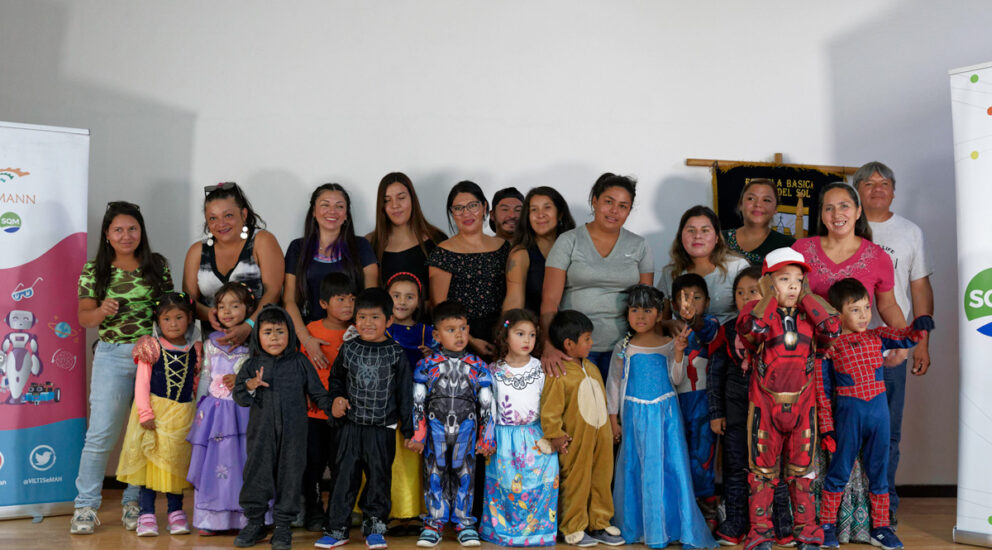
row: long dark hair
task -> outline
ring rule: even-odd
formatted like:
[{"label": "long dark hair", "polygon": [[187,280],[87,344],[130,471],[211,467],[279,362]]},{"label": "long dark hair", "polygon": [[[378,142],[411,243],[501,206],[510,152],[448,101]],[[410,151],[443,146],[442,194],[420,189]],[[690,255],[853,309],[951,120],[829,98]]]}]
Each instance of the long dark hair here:
[{"label": "long dark hair", "polygon": [[529,322],[534,326],[536,335],[535,342],[535,347],[531,351],[532,356],[539,357],[541,353],[540,347],[542,340],[540,330],[540,324],[536,315],[532,312],[526,309],[520,308],[516,308],[507,311],[502,314],[494,331],[495,358],[504,360],[509,351],[509,330],[515,325],[521,322]]},{"label": "long dark hair", "polygon": [[106,237],[110,225],[117,216],[124,215],[132,217],[137,220],[141,233],[140,241],[134,253],[139,263],[139,268],[142,278],[152,290],[152,298],[157,299],[161,294],[170,290],[165,274],[168,264],[165,258],[151,250],[144,221],[138,205],[123,201],[115,201],[107,204],[107,208],[101,226],[100,241],[94,263],[95,293],[98,301],[102,301],[106,296],[112,275],[112,263],[116,257],[116,253]]},{"label": "long dark hair", "polygon": [[572,217],[567,203],[560,193],[552,187],[542,186],[531,189],[524,198],[521,217],[518,222],[513,243],[514,249],[527,249],[536,242],[536,235],[529,221],[529,210],[532,199],[537,196],[549,197],[556,209],[558,218],[554,236],[556,238],[564,232],[575,228],[576,224]]},{"label": "long dark hair", "polygon": [[[208,203],[217,200],[221,200],[229,198],[233,198],[238,208],[246,210],[247,214],[245,220],[245,224],[249,229],[249,234],[253,234],[256,229],[264,229],[266,225],[263,219],[254,210],[246,196],[238,185],[234,182],[224,182],[217,185],[205,195],[204,202],[204,210]],[[204,223],[204,233],[208,233],[209,231],[206,221]]]},{"label": "long dark hair", "polygon": [[[822,211],[825,194],[832,189],[842,189],[846,191],[851,198],[856,208],[861,206],[860,198],[857,191],[845,182],[838,181],[826,185],[822,188],[818,197],[818,204],[821,211],[817,223],[817,236],[826,236],[828,231],[822,219]],[[872,241],[872,232],[863,207],[861,213],[856,221],[854,227],[856,236]]]},{"label": "long dark hair", "polygon": [[427,252],[423,242],[425,238],[439,243],[448,238],[441,230],[427,221],[424,216],[411,179],[405,174],[401,172],[392,172],[383,177],[378,186],[376,203],[375,228],[372,233],[371,245],[380,264],[387,244],[392,224],[385,212],[385,197],[387,188],[394,183],[399,183],[405,187],[411,202],[411,212],[409,222],[418,240],[418,245],[426,258]]},{"label": "long dark hair", "polygon": [[[355,295],[364,285],[364,272],[358,260],[358,248],[351,211],[351,203],[349,195],[341,185],[336,183],[326,183],[317,187],[311,195],[304,225],[304,232],[296,268],[296,292],[299,306],[308,314],[309,296],[306,274],[315,254],[319,252],[326,255],[340,254],[344,268],[343,272],[347,274],[355,284]],[[314,215],[316,201],[321,194],[332,191],[340,192],[344,196],[346,207],[346,218],[335,241],[329,245],[328,249],[318,251],[319,241],[319,228]]]},{"label": "long dark hair", "polygon": [[717,240],[709,257],[710,261],[726,276],[727,270],[726,264],[731,252],[725,242],[722,235],[719,219],[713,210],[703,205],[697,205],[688,209],[681,217],[677,232],[670,250],[673,279],[688,270],[693,264],[692,258],[686,250],[682,242],[682,233],[689,219],[693,217],[704,216],[709,219],[715,232]]}]

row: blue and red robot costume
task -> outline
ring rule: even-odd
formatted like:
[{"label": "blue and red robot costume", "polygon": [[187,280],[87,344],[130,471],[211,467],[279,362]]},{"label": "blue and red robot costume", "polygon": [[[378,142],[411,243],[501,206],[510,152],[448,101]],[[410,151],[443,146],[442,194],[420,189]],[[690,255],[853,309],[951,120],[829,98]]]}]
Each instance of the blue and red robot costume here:
[{"label": "blue and red robot costume", "polygon": [[[774,537],[771,513],[775,487],[783,473],[791,495],[794,521],[793,533],[800,546],[822,544],[823,533],[816,521],[814,500],[811,491],[814,449],[816,441],[816,349],[826,349],[841,330],[837,313],[825,300],[809,291],[805,280],[796,307],[779,307],[769,278],[762,277],[763,299],[747,304],[739,316],[737,328],[743,344],[753,358],[749,395],[749,412],[747,436],[749,450],[750,528],[745,548],[770,547]],[[799,261],[788,261],[807,270],[799,254]],[[772,272],[766,258],[765,273]]]},{"label": "blue and red robot costume", "polygon": [[425,528],[440,532],[449,521],[454,522],[456,531],[475,528],[476,518],[471,515],[473,495],[476,453],[494,449],[495,445],[494,421],[491,414],[493,381],[484,361],[473,354],[443,350],[421,360],[414,372],[414,441],[424,445],[425,486],[424,490],[427,513],[424,522]]},{"label": "blue and red robot costume", "polygon": [[890,437],[889,411],[885,394],[883,350],[912,347],[924,338],[927,331],[934,327],[931,316],[921,316],[914,321],[912,326],[901,329],[883,327],[841,335],[826,353],[817,374],[819,381],[817,395],[819,422],[824,447],[833,453],[825,476],[820,511],[821,525],[836,525],[838,509],[855,460],[860,452],[869,483],[872,524],[874,529],[889,526],[889,492],[887,477]]}]

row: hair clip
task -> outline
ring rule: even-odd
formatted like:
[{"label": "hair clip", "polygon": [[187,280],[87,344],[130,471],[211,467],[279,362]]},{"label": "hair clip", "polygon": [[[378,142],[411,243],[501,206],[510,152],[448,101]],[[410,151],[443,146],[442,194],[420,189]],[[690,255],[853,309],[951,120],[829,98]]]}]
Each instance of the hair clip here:
[{"label": "hair clip", "polygon": [[423,293],[422,285],[418,277],[412,273],[408,272],[397,272],[388,279],[386,283],[386,288],[399,276],[403,275],[408,276],[413,279],[416,284],[418,288],[418,292]]},{"label": "hair clip", "polygon": [[237,281],[237,283],[244,287],[251,297],[254,298],[254,291],[246,284],[242,281]]},{"label": "hair clip", "polygon": [[510,325],[510,320],[508,319],[506,319],[503,324],[504,328],[508,328]]}]

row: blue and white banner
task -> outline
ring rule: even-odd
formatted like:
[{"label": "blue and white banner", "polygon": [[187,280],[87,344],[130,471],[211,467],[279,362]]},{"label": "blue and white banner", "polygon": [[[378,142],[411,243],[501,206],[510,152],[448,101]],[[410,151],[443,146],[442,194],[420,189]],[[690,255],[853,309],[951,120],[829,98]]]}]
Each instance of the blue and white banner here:
[{"label": "blue and white banner", "polygon": [[0,122],[0,319],[0,519],[71,512],[85,429],[87,409],[85,332],[77,322],[77,281],[86,256],[87,203],[89,131]]},{"label": "blue and white banner", "polygon": [[955,542],[992,547],[992,480],[988,466],[992,448],[992,404],[988,397],[992,391],[992,370],[988,361],[992,354],[992,241],[988,236],[988,206],[992,202],[992,105],[992,63],[950,71],[956,184],[959,279],[960,392],[959,447],[957,514],[954,536]]}]

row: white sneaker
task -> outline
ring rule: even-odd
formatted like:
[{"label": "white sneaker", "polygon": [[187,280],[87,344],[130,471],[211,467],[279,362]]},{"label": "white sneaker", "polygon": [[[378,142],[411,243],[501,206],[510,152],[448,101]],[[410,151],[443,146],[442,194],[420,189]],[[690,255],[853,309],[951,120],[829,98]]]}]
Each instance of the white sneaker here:
[{"label": "white sneaker", "polygon": [[133,501],[122,504],[122,523],[125,529],[129,531],[133,531],[136,530],[140,514],[140,510],[137,502]]},{"label": "white sneaker", "polygon": [[71,520],[70,533],[75,534],[92,534],[96,526],[100,524],[96,509],[89,506],[85,506],[75,509]]}]

